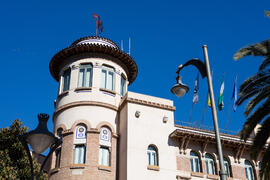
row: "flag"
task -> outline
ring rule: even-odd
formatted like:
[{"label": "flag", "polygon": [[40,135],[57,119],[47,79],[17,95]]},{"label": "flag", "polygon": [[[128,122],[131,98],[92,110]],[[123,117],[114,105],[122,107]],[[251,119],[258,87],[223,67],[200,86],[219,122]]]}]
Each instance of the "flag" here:
[{"label": "flag", "polygon": [[[212,107],[211,104],[211,99],[209,93],[208,96],[208,107],[211,108]],[[210,81],[212,81],[212,80],[213,70],[210,78]]]},{"label": "flag", "polygon": [[218,102],[218,109],[221,111],[224,107],[224,101],[223,103],[224,95],[224,75],[223,73],[223,77],[220,89],[219,97]]},{"label": "flag", "polygon": [[99,35],[102,31],[103,33],[103,24],[101,20],[100,19],[99,15],[98,15],[94,13],[93,16],[95,20],[96,25],[96,29],[99,31]]},{"label": "flag", "polygon": [[193,100],[193,104],[197,104],[199,100],[198,94],[199,86],[198,88],[199,82],[199,74],[197,74],[197,77],[195,81],[194,91]]},{"label": "flag", "polygon": [[237,95],[237,76],[235,79],[233,93],[232,97],[234,102],[233,103],[233,109],[235,113],[237,106],[237,104],[236,103],[238,98]]}]

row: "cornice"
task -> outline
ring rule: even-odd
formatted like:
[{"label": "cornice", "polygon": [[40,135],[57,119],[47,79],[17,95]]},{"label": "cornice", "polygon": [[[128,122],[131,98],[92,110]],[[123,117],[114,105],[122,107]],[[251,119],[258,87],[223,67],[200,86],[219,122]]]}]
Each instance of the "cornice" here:
[{"label": "cornice", "polygon": [[98,106],[105,107],[111,109],[115,111],[118,111],[118,108],[116,106],[106,103],[94,101],[76,101],[78,102],[74,102],[66,104],[57,108],[55,111],[53,115],[53,121],[54,123],[55,117],[56,115],[61,112],[65,110],[73,107],[82,106]]},{"label": "cornice", "polygon": [[166,110],[174,111],[177,109],[173,106],[171,106],[163,104],[150,101],[147,101],[139,99],[129,97],[125,96],[122,100],[120,104],[120,105],[119,109],[121,110],[127,102],[128,103],[132,103],[142,105],[158,108]]}]

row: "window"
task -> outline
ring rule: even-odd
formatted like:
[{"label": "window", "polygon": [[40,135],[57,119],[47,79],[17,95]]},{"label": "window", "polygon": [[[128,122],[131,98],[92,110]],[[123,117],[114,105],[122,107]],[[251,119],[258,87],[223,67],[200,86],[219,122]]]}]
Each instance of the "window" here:
[{"label": "window", "polygon": [[215,166],[214,159],[210,154],[206,154],[205,156],[205,160],[206,170],[207,174],[216,174],[215,171],[216,173],[215,169]]},{"label": "window", "polygon": [[62,87],[62,92],[64,92],[68,90],[69,90],[70,86],[70,75],[71,71],[72,70],[69,69],[65,70],[63,74]]},{"label": "window", "polygon": [[228,177],[232,177],[230,171],[230,165],[228,160],[226,159],[228,158],[224,158],[224,165],[225,171]]},{"label": "window", "polygon": [[254,175],[253,168],[251,164],[248,160],[245,160],[245,172],[247,180],[254,180]]},{"label": "window", "polygon": [[78,81],[78,87],[91,87],[92,85],[92,65],[90,64],[81,64],[80,67]]},{"label": "window", "polygon": [[101,84],[101,88],[107,89],[113,91],[114,89],[114,69],[110,67],[104,66],[102,68]]},{"label": "window", "polygon": [[[55,157],[56,155],[55,164],[55,168],[59,168],[60,167],[61,153],[61,146],[59,147],[55,150]],[[62,135],[63,129],[62,128],[58,128],[57,131],[57,135],[62,141]]]},{"label": "window", "polygon": [[61,148],[59,148],[55,150],[56,159],[55,162],[55,168],[59,168],[60,166],[61,152]]},{"label": "window", "polygon": [[73,164],[84,164],[85,162],[85,149],[86,149],[84,144],[80,144],[82,145],[75,145],[74,155]]},{"label": "window", "polygon": [[201,172],[200,164],[200,160],[198,154],[192,151],[190,153],[190,161],[191,171],[194,172]]},{"label": "window", "polygon": [[101,146],[100,145],[99,154],[99,165],[108,166],[110,166],[110,152],[109,147]]},{"label": "window", "polygon": [[73,160],[73,164],[84,164],[86,159],[86,139],[87,137],[86,130],[85,126],[81,125],[80,125],[75,128],[74,144],[74,149]]},{"label": "window", "polygon": [[99,165],[106,166],[110,166],[110,159],[111,155],[110,151],[111,145],[111,133],[110,129],[106,127],[102,127],[100,130],[100,137],[99,141],[100,145],[99,152]]},{"label": "window", "polygon": [[147,152],[148,160],[148,165],[157,166],[158,166],[158,156],[157,149],[152,145],[151,144],[148,148]]},{"label": "window", "polygon": [[121,77],[121,85],[120,89],[121,87],[120,92],[121,96],[124,96],[126,92],[126,80],[122,75]]}]

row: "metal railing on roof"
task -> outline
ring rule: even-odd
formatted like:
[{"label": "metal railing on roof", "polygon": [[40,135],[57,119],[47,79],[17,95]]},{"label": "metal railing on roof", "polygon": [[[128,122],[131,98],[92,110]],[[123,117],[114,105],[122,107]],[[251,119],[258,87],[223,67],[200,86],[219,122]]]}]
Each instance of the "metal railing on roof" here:
[{"label": "metal railing on roof", "polygon": [[[204,125],[198,122],[187,122],[183,121],[175,120],[175,125],[179,125],[187,127],[190,127],[195,129],[209,131],[214,132],[214,127],[212,126]],[[220,133],[224,134],[233,135],[237,135],[239,131],[238,132],[236,131],[228,130],[219,128]]]}]

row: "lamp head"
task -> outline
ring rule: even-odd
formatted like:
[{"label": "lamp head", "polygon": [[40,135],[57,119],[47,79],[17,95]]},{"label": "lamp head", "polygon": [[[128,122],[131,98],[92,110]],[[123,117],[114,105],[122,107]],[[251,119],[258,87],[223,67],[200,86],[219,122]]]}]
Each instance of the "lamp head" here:
[{"label": "lamp head", "polygon": [[182,77],[178,75],[176,79],[177,79],[177,84],[176,84],[171,88],[171,92],[177,96],[180,97],[184,96],[189,90],[189,87],[186,85],[182,83]]},{"label": "lamp head", "polygon": [[47,124],[48,118],[49,120],[49,115],[47,114],[38,114],[38,117],[39,123],[36,129],[27,133],[26,140],[26,142],[30,144],[31,148],[38,154],[40,154],[47,150],[57,139],[52,133],[48,131]]}]

